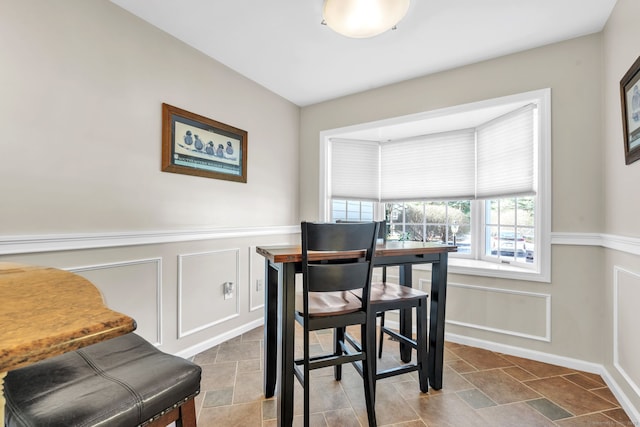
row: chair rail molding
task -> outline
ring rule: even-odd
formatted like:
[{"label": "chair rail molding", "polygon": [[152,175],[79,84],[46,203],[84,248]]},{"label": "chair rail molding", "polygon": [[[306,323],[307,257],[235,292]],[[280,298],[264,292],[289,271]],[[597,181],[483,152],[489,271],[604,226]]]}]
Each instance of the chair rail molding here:
[{"label": "chair rail molding", "polygon": [[158,231],[134,231],[114,232],[32,235],[0,236],[0,255],[23,254],[30,253],[102,248],[152,244],[172,243],[190,241],[224,239],[257,236],[262,236],[299,233],[299,226],[266,226],[260,227],[225,228]]},{"label": "chair rail molding", "polygon": [[[95,249],[99,248],[168,243],[190,241],[224,239],[240,237],[296,234],[300,232],[299,225],[286,225],[280,226],[246,227],[157,231],[134,231],[31,235],[0,235],[0,255],[6,255],[84,249]],[[603,233],[551,232],[551,245],[600,246],[606,248],[636,255],[640,255],[640,237],[634,237]]]},{"label": "chair rail molding", "polygon": [[634,237],[603,233],[573,233],[553,232],[551,235],[551,241],[552,245],[565,245],[588,246],[600,246],[609,249],[627,253],[634,255],[640,255],[640,237]]}]

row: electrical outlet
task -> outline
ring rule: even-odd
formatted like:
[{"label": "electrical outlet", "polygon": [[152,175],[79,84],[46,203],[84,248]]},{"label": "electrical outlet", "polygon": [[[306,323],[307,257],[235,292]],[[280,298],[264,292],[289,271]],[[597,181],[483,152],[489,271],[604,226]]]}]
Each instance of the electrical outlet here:
[{"label": "electrical outlet", "polygon": [[264,280],[262,279],[257,279],[256,282],[256,291],[259,292],[263,290],[264,286]]},{"label": "electrical outlet", "polygon": [[225,282],[223,285],[223,289],[224,299],[227,300],[233,298],[234,287],[233,282]]}]

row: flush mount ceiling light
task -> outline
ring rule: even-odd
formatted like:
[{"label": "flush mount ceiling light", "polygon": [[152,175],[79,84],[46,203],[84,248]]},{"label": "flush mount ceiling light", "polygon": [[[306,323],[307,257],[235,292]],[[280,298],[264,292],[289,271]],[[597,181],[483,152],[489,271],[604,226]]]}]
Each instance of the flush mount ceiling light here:
[{"label": "flush mount ceiling light", "polygon": [[323,15],[324,23],[337,33],[354,38],[364,38],[376,36],[394,27],[405,16],[411,0],[324,0]]}]

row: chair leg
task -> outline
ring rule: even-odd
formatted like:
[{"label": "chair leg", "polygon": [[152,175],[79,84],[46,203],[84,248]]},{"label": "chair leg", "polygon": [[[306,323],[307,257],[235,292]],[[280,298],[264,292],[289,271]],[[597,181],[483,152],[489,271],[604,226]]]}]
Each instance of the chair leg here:
[{"label": "chair leg", "polygon": [[[342,348],[341,343],[343,343],[345,338],[345,327],[335,328],[334,333],[334,355],[338,356],[342,355],[343,351]],[[342,365],[334,365],[334,377],[336,381],[340,381],[342,374]]]},{"label": "chair leg", "polygon": [[362,361],[363,378],[365,398],[369,427],[376,427],[377,425],[375,410],[375,344],[375,328],[373,328],[376,316],[374,312],[371,317],[373,321],[369,321],[369,329],[363,324],[361,330],[362,344],[366,354],[366,359]]},{"label": "chair leg", "polygon": [[310,427],[310,412],[309,414],[310,408],[310,379],[308,375],[309,370],[307,369],[305,373],[305,378],[304,382],[305,382],[303,389],[304,395],[304,403],[303,408],[304,427]]},{"label": "chair leg", "polygon": [[378,358],[382,358],[383,349],[384,335],[385,314],[385,312],[378,313],[381,320],[380,324],[379,341]]},{"label": "chair leg", "polygon": [[310,364],[309,337],[309,331],[307,328],[306,323],[304,329],[304,362],[303,389],[303,413],[304,427],[309,427],[310,419],[310,413],[309,415],[310,407]]},{"label": "chair leg", "polygon": [[[375,356],[376,344],[376,320],[379,313],[374,312],[369,314],[370,318],[368,321],[372,326],[368,333],[366,342],[363,338],[362,345],[367,351],[367,359],[363,363],[363,379],[366,377],[364,373],[364,363],[366,362],[371,373],[373,394],[372,397],[375,403],[376,390],[377,372],[377,360]],[[368,344],[371,350],[369,353],[369,348],[366,348]],[[372,356],[369,358],[370,354]]]}]

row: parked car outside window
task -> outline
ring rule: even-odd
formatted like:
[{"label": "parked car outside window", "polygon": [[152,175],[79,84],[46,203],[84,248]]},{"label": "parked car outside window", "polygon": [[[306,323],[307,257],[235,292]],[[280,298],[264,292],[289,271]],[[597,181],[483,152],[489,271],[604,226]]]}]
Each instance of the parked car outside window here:
[{"label": "parked car outside window", "polygon": [[499,237],[494,235],[492,238],[491,251],[491,255],[497,255],[498,253],[503,256],[508,256],[527,257],[527,245],[524,237],[520,234],[516,234],[513,232],[501,232]]}]

